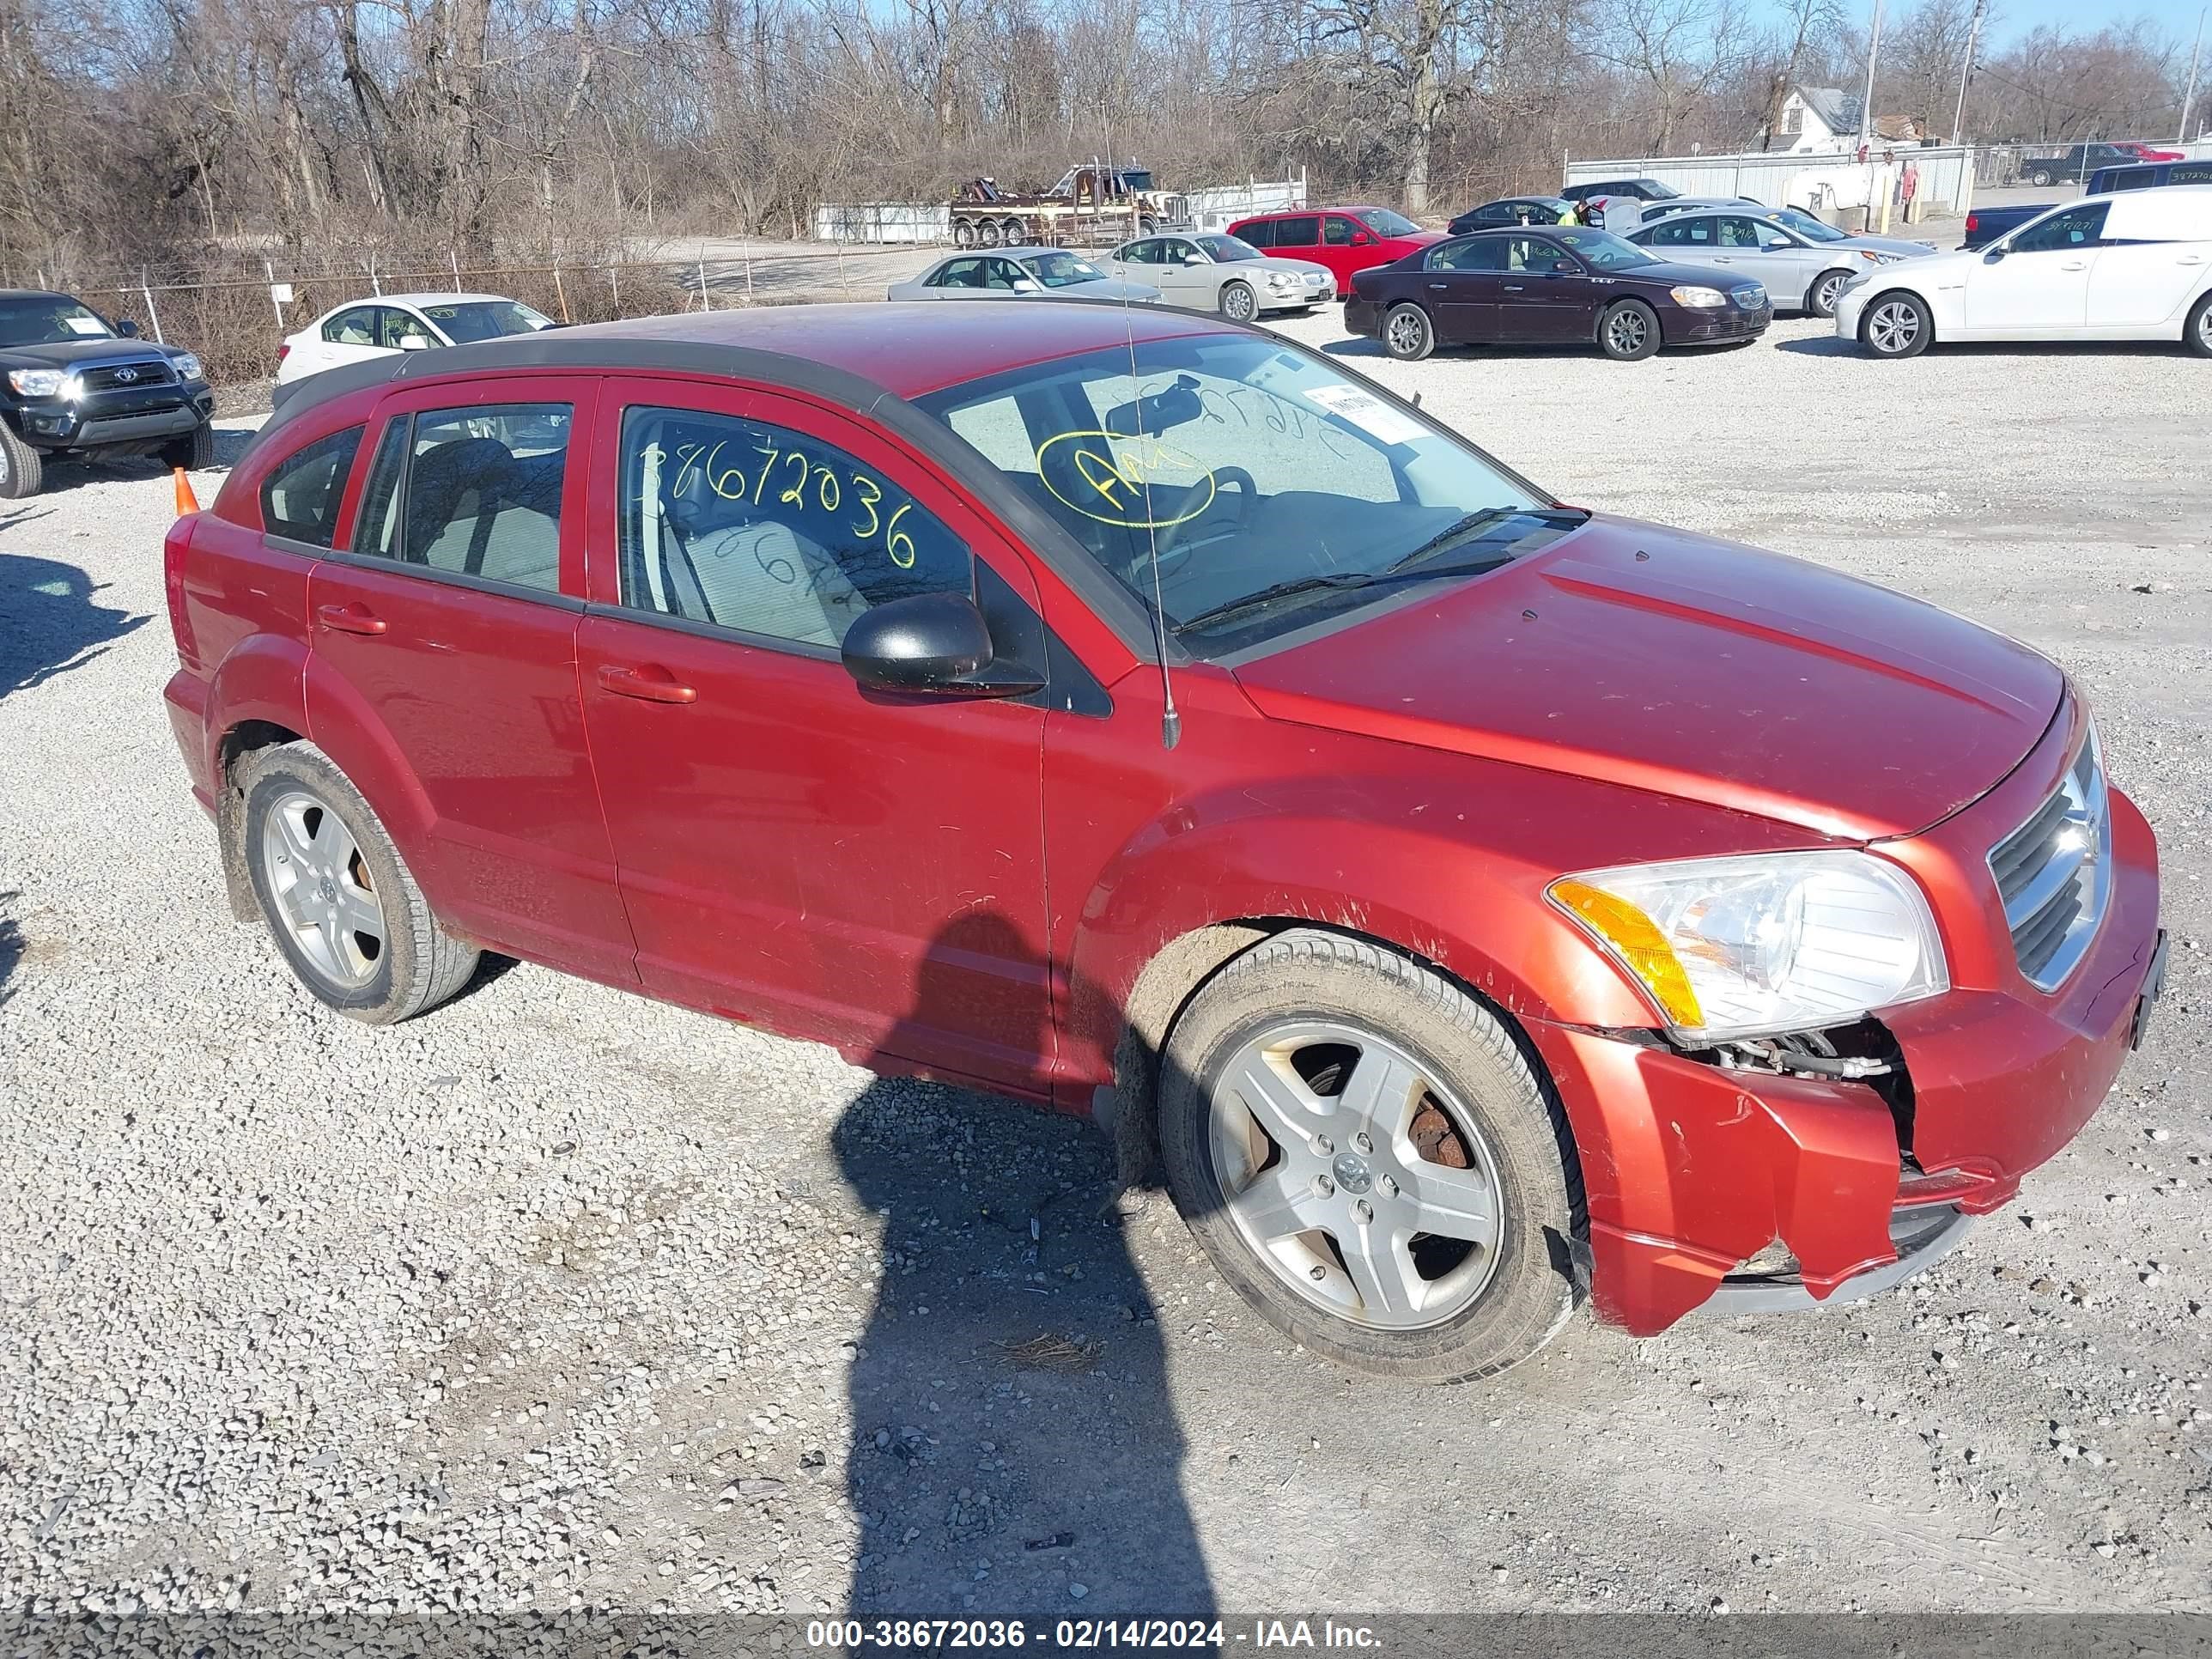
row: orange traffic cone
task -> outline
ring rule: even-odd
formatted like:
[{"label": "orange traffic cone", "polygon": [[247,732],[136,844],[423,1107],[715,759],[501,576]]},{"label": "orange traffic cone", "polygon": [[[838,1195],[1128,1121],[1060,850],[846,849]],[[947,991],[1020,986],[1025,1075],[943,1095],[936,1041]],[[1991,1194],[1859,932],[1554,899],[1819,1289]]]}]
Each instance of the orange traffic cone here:
[{"label": "orange traffic cone", "polygon": [[187,477],[185,467],[179,466],[173,469],[174,479],[174,497],[176,514],[180,517],[200,511],[200,506]]}]

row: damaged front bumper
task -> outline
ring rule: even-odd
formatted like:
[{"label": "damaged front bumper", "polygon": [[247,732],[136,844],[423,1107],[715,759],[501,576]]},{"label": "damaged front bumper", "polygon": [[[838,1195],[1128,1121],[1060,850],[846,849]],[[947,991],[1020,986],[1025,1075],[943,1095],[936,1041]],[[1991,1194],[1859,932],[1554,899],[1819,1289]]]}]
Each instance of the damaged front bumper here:
[{"label": "damaged front bumper", "polygon": [[1661,1036],[1532,1020],[1528,1030],[1550,1068],[1575,1131],[1587,1191],[1591,1297],[1599,1315],[1640,1335],[1658,1333],[1695,1309],[1738,1313],[1807,1307],[1885,1290],[1958,1245],[1973,1218],[2010,1200],[2026,1174],[2063,1147],[2096,1110],[2141,1033],[2163,965],[2154,837],[2134,805],[2112,791],[2112,901],[2094,942],[2067,981],[2046,995],[2021,978],[1988,874],[1986,851],[2029,814],[2063,769],[2073,736],[2057,730],[2011,780],[1935,830],[1883,849],[1913,869],[1934,897],[1952,958],[1953,990],[1887,1012],[1880,1023],[1899,1060],[1894,1076],[1877,1083],[1731,1066],[1670,1047]]}]

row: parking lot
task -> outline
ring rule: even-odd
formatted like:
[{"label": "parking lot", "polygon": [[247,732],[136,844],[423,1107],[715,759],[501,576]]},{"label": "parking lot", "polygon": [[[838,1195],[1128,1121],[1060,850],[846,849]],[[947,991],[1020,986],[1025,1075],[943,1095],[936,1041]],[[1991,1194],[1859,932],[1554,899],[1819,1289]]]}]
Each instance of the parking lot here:
[{"label": "parking lot", "polygon": [[2212,367],[2169,348],[1951,349],[1883,364],[1795,319],[1746,349],[1618,366],[1583,354],[1477,350],[1397,365],[1329,312],[1283,325],[1406,394],[1566,501],[1757,543],[1895,586],[2019,636],[2061,661],[2097,708],[2111,769],[2160,831],[2173,957],[2161,1018],[2095,1121],[1958,1254],[1893,1294],[1804,1318],[1694,1320],[1644,1343],[1581,1318],[1531,1364],[1491,1382],[1415,1390],[1351,1377],[1286,1346],[1218,1282],[1162,1200],[1123,1223],[1101,1214],[1111,1159],[1087,1126],[951,1089],[874,1080],[832,1054],[521,964],[416,1024],[376,1032],[331,1014],[293,982],[264,933],[229,921],[209,829],[189,795],[158,694],[173,664],[161,580],[167,477],[55,470],[47,492],[0,515],[0,1602],[27,1610],[666,1608],[788,1612],[1648,1611],[2212,1610],[2212,501],[2202,437]]}]

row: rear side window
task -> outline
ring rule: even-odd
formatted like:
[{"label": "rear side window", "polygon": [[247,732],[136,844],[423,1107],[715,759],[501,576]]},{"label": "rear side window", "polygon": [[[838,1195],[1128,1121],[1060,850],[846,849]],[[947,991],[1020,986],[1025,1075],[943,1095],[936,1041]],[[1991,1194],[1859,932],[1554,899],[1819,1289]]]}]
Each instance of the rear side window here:
[{"label": "rear side window", "polygon": [[1460,242],[1439,244],[1426,257],[1426,268],[1432,270],[1480,271],[1504,270],[1507,240],[1495,235]]},{"label": "rear side window", "polygon": [[903,489],[842,450],[808,434],[764,422],[694,410],[633,407],[623,420],[621,507],[621,598],[625,607],[682,617],[776,640],[835,649],[854,617],[870,606],[921,593],[973,592],[969,549]]},{"label": "rear side window", "polygon": [[361,306],[349,308],[329,319],[322,326],[322,338],[330,343],[374,347],[379,343],[386,307]]},{"label": "rear side window", "polygon": [[264,532],[320,548],[331,547],[340,503],[364,428],[357,425],[309,443],[277,464],[264,478],[259,492]]},{"label": "rear side window", "polygon": [[1254,247],[1266,249],[1275,246],[1277,228],[1276,222],[1270,220],[1255,220],[1232,229],[1231,234]]},{"label": "rear side window", "polygon": [[573,410],[567,404],[489,405],[397,416],[387,428],[364,495],[353,551],[551,593],[559,590],[559,518]]},{"label": "rear side window", "polygon": [[2149,167],[2115,168],[2105,187],[2111,190],[2128,190],[2145,187],[2154,184],[2155,177],[2155,169]]},{"label": "rear side window", "polygon": [[1319,245],[1320,222],[1317,215],[1279,220],[1274,222],[1275,235],[1272,246],[1281,247],[1307,246]]}]

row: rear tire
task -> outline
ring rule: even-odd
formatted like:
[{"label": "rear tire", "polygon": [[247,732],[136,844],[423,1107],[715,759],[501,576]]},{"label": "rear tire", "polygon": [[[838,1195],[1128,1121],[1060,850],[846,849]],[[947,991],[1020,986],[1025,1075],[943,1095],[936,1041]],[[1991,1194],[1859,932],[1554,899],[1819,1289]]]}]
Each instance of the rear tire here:
[{"label": "rear tire", "polygon": [[1562,1328],[1576,1304],[1573,1257],[1582,1183],[1560,1106],[1498,1016],[1452,984],[1376,944],[1318,931],[1291,930],[1233,959],[1197,992],[1168,1033],[1158,1102],[1163,1154],[1171,1192],[1188,1224],[1223,1275],[1266,1320],[1301,1345],[1358,1372],[1399,1380],[1443,1382],[1494,1374],[1532,1356]]},{"label": "rear tire", "polygon": [[2052,184],[2052,176],[2046,171],[2039,170],[2031,174],[2028,180],[2031,185],[2037,187],[2045,187]]},{"label": "rear tire", "polygon": [[1850,273],[1841,269],[1821,272],[1808,287],[1804,308],[1812,316],[1822,319],[1832,319],[1838,297],[1844,283],[1848,281]]},{"label": "rear tire", "polygon": [[2212,290],[2200,297],[2191,309],[2185,327],[2185,341],[2191,353],[2201,357],[2212,357]]},{"label": "rear tire", "polygon": [[216,466],[217,452],[216,438],[210,421],[195,428],[192,432],[163,447],[158,457],[162,465],[168,468],[182,467],[189,471],[204,471]]},{"label": "rear tire", "polygon": [[243,853],[252,890],[280,951],[301,982],[326,1006],[368,1024],[385,1025],[407,1019],[448,1000],[467,982],[480,961],[478,950],[444,932],[375,813],[335,763],[311,744],[296,743],[257,750],[244,764]]},{"label": "rear tire", "polygon": [[979,222],[976,228],[978,245],[984,247],[995,247],[1000,246],[1001,235],[999,223],[987,220]]},{"label": "rear tire", "polygon": [[1000,230],[1002,246],[1015,246],[1022,245],[1025,239],[1023,228],[1019,222],[1009,219],[1000,222]]},{"label": "rear tire", "polygon": [[1882,359],[1901,360],[1915,356],[1926,349],[1933,337],[1933,316],[1926,302],[1908,291],[1899,290],[1880,295],[1868,301],[1861,315],[1858,334],[1861,344],[1871,355]]},{"label": "rear tire", "polygon": [[1608,358],[1617,362],[1637,362],[1649,358],[1658,349],[1662,339],[1658,315],[1642,301],[1624,300],[1608,307],[1600,317],[1597,332],[1599,347]]},{"label": "rear tire", "polygon": [[38,494],[43,484],[43,456],[39,451],[22,441],[3,420],[0,420],[0,499],[24,499]]},{"label": "rear tire", "polygon": [[1240,322],[1251,322],[1257,316],[1258,306],[1255,294],[1249,284],[1241,280],[1232,280],[1224,285],[1218,298],[1218,308],[1223,318]]},{"label": "rear tire", "polygon": [[1389,355],[1400,362],[1422,361],[1431,356],[1436,346],[1434,330],[1428,315],[1417,305],[1407,302],[1393,307],[1384,318],[1381,331],[1382,342]]},{"label": "rear tire", "polygon": [[966,220],[957,221],[953,228],[953,239],[956,246],[961,248],[972,248],[977,245],[978,234],[975,222]]}]

